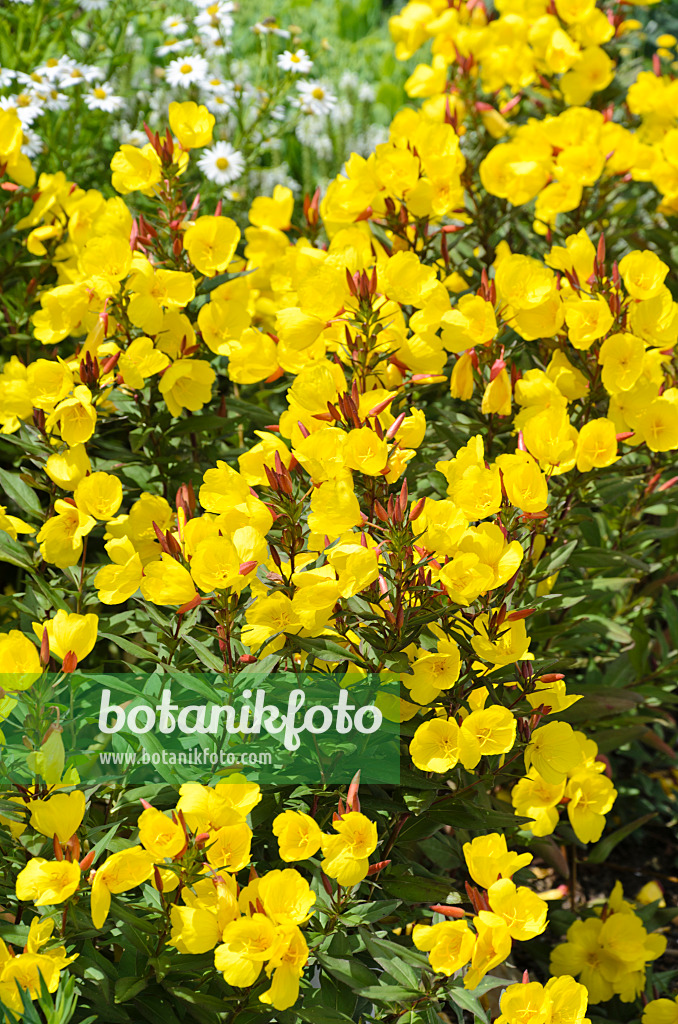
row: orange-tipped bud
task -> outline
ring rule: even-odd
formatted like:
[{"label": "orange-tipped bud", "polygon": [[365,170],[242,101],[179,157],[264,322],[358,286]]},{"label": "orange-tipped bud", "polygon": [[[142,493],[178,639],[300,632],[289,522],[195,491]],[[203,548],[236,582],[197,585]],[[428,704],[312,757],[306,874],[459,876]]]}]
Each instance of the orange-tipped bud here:
[{"label": "orange-tipped bud", "polygon": [[367,875],[372,876],[376,874],[386,867],[391,863],[391,859],[372,864],[368,869]]},{"label": "orange-tipped bud", "polygon": [[359,788],[361,771],[359,769],[354,776],[350,784],[346,800],[347,808],[351,811],[355,811],[360,812],[360,803],[358,793]]},{"label": "orange-tipped bud", "polygon": [[466,916],[466,912],[461,907],[442,905],[439,904],[430,906],[430,909],[434,912],[441,914],[446,917],[459,919]]},{"label": "orange-tipped bud", "polygon": [[64,673],[72,673],[77,667],[78,661],[77,656],[74,651],[68,651],[64,657],[62,666]]},{"label": "orange-tipped bud", "polygon": [[40,658],[41,664],[45,667],[48,665],[50,657],[50,652],[48,631],[46,627],[44,627],[42,636],[40,652]]},{"label": "orange-tipped bud", "polygon": [[95,849],[91,849],[85,857],[80,860],[79,865],[81,872],[87,872],[92,867],[96,854]]}]

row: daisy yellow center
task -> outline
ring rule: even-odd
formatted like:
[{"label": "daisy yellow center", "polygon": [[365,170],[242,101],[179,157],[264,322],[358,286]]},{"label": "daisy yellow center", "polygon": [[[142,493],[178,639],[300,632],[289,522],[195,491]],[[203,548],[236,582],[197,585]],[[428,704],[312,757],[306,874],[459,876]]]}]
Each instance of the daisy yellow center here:
[{"label": "daisy yellow center", "polygon": [[312,96],[316,99],[320,100],[324,98],[325,94],[323,89],[319,87],[315,87],[312,92]]},{"label": "daisy yellow center", "polygon": [[101,99],[106,98],[106,92],[102,87],[98,87],[94,89],[94,94],[96,98]]},{"label": "daisy yellow center", "polygon": [[184,63],[179,69],[181,73],[185,74],[189,73],[193,70],[192,66],[188,63]]},{"label": "daisy yellow center", "polygon": [[298,63],[300,62],[300,58],[298,55],[294,54],[290,57],[290,61],[294,63]]},{"label": "daisy yellow center", "polygon": [[216,167],[220,170],[226,170],[230,165],[228,159],[222,156],[222,157],[217,158],[216,163]]}]

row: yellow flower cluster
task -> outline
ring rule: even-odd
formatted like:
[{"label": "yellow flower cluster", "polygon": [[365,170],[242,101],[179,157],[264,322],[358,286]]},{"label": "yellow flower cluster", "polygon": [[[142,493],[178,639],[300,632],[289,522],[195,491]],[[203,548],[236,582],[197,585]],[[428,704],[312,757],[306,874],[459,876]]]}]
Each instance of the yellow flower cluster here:
[{"label": "yellow flower cluster", "polygon": [[[667,945],[666,937],[656,933],[648,933],[639,917],[635,914],[633,905],[624,899],[621,883],[617,882],[611,895],[598,916],[575,921],[567,931],[566,942],[556,947],[551,956],[551,972],[557,976],[569,974],[578,976],[586,987],[590,1004],[604,1002],[616,995],[624,1002],[633,1002],[645,990],[645,965],[663,955]],[[664,1021],[660,1014],[662,1007],[644,1019],[645,1024]]]},{"label": "yellow flower cluster", "polygon": [[[169,815],[147,803],[138,820],[138,844],[118,850],[92,871],[93,850],[78,862],[80,844],[76,834],[85,815],[86,799],[82,791],[33,795],[25,804],[19,796],[14,802],[30,814],[30,827],[53,841],[56,860],[33,856],[16,878],[16,896],[40,907],[52,907],[73,898],[83,888],[83,872],[90,871],[92,923],[101,930],[110,912],[112,896],[150,882],[167,902],[172,925],[168,944],[183,954],[199,954],[214,950],[215,965],[229,985],[245,988],[253,985],[263,968],[272,984],[259,998],[281,1011],[293,1005],[299,994],[299,981],[310,952],[300,927],[311,917],[317,896],[297,869],[271,870],[260,876],[252,866],[248,883],[241,887],[235,876],[250,864],[253,834],[246,817],[261,800],[260,787],[236,775],[211,787],[189,782],[181,786],[176,807]],[[273,823],[283,861],[301,861],[314,856],[322,846],[322,871],[341,886],[353,887],[369,873],[369,857],[377,846],[377,827],[360,811],[356,783],[349,795],[349,805],[333,817],[334,834],[324,834],[310,815],[290,810],[282,812]],[[35,921],[31,928],[25,959],[11,958],[2,945],[0,954],[6,955],[0,966],[0,994],[3,998],[16,981],[34,997],[39,990],[37,971],[42,970],[51,992],[57,988],[60,970],[76,957],[67,958],[63,946],[37,954],[52,932],[54,920]],[[28,826],[9,822],[17,839]]]},{"label": "yellow flower cluster", "polygon": [[[507,87],[514,92],[536,85],[550,85],[544,78],[553,78],[567,104],[583,104],[610,83],[614,74],[614,63],[601,47],[615,36],[615,27],[593,0],[557,0],[552,5],[543,0],[504,0],[498,7],[498,17],[491,18],[485,4],[462,4],[451,7],[441,0],[411,0],[399,14],[390,19],[390,30],[396,44],[396,57],[407,60],[428,40],[432,40],[432,63],[418,65],[406,84],[408,95],[427,98],[423,109],[432,112],[445,108],[447,81],[460,73],[478,77],[485,92],[495,93]],[[501,118],[488,118],[487,129],[501,130]]]},{"label": "yellow flower cluster", "polygon": [[[532,862],[531,854],[519,855],[508,851],[504,836],[492,832],[464,845],[464,853],[470,876],[485,892],[466,886],[477,913],[472,919],[473,931],[465,919],[443,921],[437,924],[416,924],[413,931],[413,940],[417,948],[428,952],[432,970],[449,976],[469,964],[464,976],[464,988],[474,989],[489,971],[507,959],[511,952],[512,940],[526,941],[541,934],[546,927],[547,904],[529,888],[515,885],[511,879],[513,873]],[[444,913],[448,908],[435,908]]]},{"label": "yellow flower cluster", "polygon": [[550,722],[534,731],[525,751],[525,764],[528,774],[514,786],[511,796],[516,813],[530,819],[524,827],[537,837],[552,834],[559,820],[558,805],[566,802],[569,821],[579,840],[584,843],[595,842],[601,837],[605,822],[605,816],[611,809],[617,795],[611,780],[605,775],[606,763],[597,759],[598,749],[594,741],[564,722]]}]

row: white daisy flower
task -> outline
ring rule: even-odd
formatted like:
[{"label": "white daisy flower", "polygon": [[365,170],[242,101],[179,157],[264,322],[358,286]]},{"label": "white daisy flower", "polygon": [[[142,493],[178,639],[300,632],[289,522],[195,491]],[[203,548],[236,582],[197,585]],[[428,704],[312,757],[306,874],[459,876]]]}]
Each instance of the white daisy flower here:
[{"label": "white daisy flower", "polygon": [[34,158],[42,152],[44,148],[43,142],[39,135],[34,131],[24,127],[23,134],[23,141],[21,149],[22,153],[30,159]]},{"label": "white daisy flower", "polygon": [[216,115],[221,114],[225,115],[235,107],[235,101],[233,95],[217,93],[204,97],[204,104],[210,112]]},{"label": "white daisy flower", "polygon": [[252,31],[259,35],[263,35],[272,34],[284,39],[288,39],[292,36],[289,31],[279,28],[274,18],[270,18],[263,22],[258,22],[252,26]]},{"label": "white daisy flower", "polygon": [[217,58],[231,52],[231,45],[229,40],[225,39],[218,32],[213,36],[200,36],[201,45],[206,55],[211,58]]},{"label": "white daisy flower", "polygon": [[24,85],[30,88],[42,85],[48,85],[49,81],[46,75],[42,74],[39,71],[35,70],[29,73],[17,71],[16,74],[16,80],[20,85]]},{"label": "white daisy flower", "polygon": [[369,83],[362,83],[359,88],[358,93],[358,99],[363,102],[370,103],[374,102],[376,95],[374,87]]},{"label": "white daisy flower", "polygon": [[209,180],[221,186],[226,186],[241,176],[245,168],[245,161],[243,155],[226,142],[220,141],[208,149],[203,151],[198,161],[199,168]]},{"label": "white daisy flower", "polygon": [[304,74],[309,73],[313,66],[313,62],[304,49],[299,49],[294,52],[286,50],[277,57],[277,65],[281,70],[297,74]]},{"label": "white daisy flower", "polygon": [[42,114],[44,109],[43,107],[31,92],[21,92],[23,93],[14,94],[0,98],[0,109],[9,110],[13,110],[18,116],[21,122],[22,126],[30,126],[36,118]]},{"label": "white daisy flower", "polygon": [[127,121],[122,121],[118,123],[115,135],[120,143],[134,146],[140,148],[148,142],[148,138],[145,132],[139,129],[133,128]]},{"label": "white daisy flower", "polygon": [[166,79],[169,85],[174,87],[181,86],[187,86],[194,83],[202,84],[208,73],[208,62],[204,57],[197,55],[189,55],[171,61],[166,71]]},{"label": "white daisy flower", "polygon": [[201,29],[209,28],[220,29],[226,34],[231,34],[234,26],[234,20],[232,14],[232,5],[224,5],[220,3],[213,3],[206,7],[195,17],[194,22],[195,26]]},{"label": "white daisy flower", "polygon": [[111,87],[108,84],[96,85],[91,92],[84,94],[84,100],[87,107],[91,110],[99,109],[109,113],[111,113],[119,109],[123,106],[123,101],[122,97],[115,95]]},{"label": "white daisy flower", "polygon": [[67,55],[63,55],[59,58],[50,58],[41,65],[35,69],[35,73],[43,75],[50,81],[56,81],[63,75],[66,69],[71,67],[74,62]]},{"label": "white daisy flower", "polygon": [[218,75],[211,75],[210,77],[201,83],[201,88],[211,93],[215,94],[226,95],[230,89],[232,92],[232,84],[219,77]]},{"label": "white daisy flower", "polygon": [[235,3],[230,0],[219,0],[219,2],[215,2],[215,0],[192,0],[194,6],[202,10],[208,10],[214,7],[218,7],[221,12],[225,14],[232,14],[235,10]]},{"label": "white daisy flower", "polygon": [[14,80],[16,73],[13,69],[5,68],[0,68],[0,88],[4,88],[10,85],[10,83]]},{"label": "white daisy flower", "polygon": [[336,97],[320,81],[298,82],[297,87],[300,93],[298,104],[303,112],[313,114],[329,114],[337,102]]},{"label": "white daisy flower", "polygon": [[80,64],[74,61],[69,66],[64,68],[64,72],[58,82],[59,88],[67,88],[86,83],[91,83],[104,77],[103,70],[93,65]]},{"label": "white daisy flower", "polygon": [[187,48],[193,46],[193,40],[189,38],[178,39],[174,37],[169,37],[159,46],[155,50],[155,55],[161,57],[173,53],[181,52]]},{"label": "white daisy flower", "polygon": [[43,104],[45,110],[56,111],[66,110],[69,107],[71,98],[68,94],[59,91],[55,86],[47,88],[41,88],[34,91],[36,100]]},{"label": "white daisy flower", "polygon": [[162,23],[162,29],[167,35],[176,37],[185,33],[188,29],[187,23],[181,15],[175,14],[177,15],[171,15],[165,18]]}]

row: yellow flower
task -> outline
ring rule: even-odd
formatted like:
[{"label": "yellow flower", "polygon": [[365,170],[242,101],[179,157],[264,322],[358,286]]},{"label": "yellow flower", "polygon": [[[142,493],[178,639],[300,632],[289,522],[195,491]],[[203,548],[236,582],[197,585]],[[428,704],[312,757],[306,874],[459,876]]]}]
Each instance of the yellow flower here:
[{"label": "yellow flower", "polygon": [[388,446],[386,440],[378,436],[376,432],[368,427],[363,427],[358,429],[350,430],[343,448],[343,456],[345,465],[349,468],[367,475],[374,476],[380,475],[388,461]]},{"label": "yellow flower", "polygon": [[266,914],[278,925],[300,925],[309,919],[313,913],[312,908],[316,901],[316,894],[311,890],[308,882],[297,870],[289,869],[268,871],[259,881],[257,894],[263,904]]},{"label": "yellow flower", "polygon": [[177,820],[173,820],[157,809],[150,807],[144,810],[138,820],[139,836],[139,841],[144,848],[157,859],[172,858],[179,856],[186,846],[186,837],[182,826]]},{"label": "yellow flower", "polygon": [[253,836],[252,831],[244,821],[231,825],[225,825],[212,832],[207,850],[207,859],[214,868],[221,871],[236,872],[240,870],[250,862],[250,849]]},{"label": "yellow flower", "polygon": [[446,921],[433,925],[415,924],[412,934],[412,940],[417,949],[428,952],[430,965],[434,971],[450,976],[462,968],[471,958],[475,944],[475,936],[464,919],[455,921]]},{"label": "yellow flower", "polygon": [[539,775],[535,768],[531,768],[525,778],[519,780],[514,787],[511,794],[512,801],[516,814],[533,820],[522,826],[538,837],[551,834],[560,820],[557,806],[563,797],[565,789],[565,779],[556,784],[549,784]]},{"label": "yellow flower", "polygon": [[249,987],[255,982],[261,972],[264,962],[270,959],[277,950],[278,940],[278,930],[272,921],[262,913],[256,913],[249,917],[243,917],[228,924],[223,933],[223,943],[215,949],[215,966],[223,975],[227,984],[239,987]]},{"label": "yellow flower", "polygon": [[64,490],[73,491],[82,478],[92,469],[84,444],[78,443],[60,453],[56,453],[49,456],[44,468],[47,475],[56,485]]},{"label": "yellow flower", "polygon": [[240,239],[240,231],[234,221],[225,217],[201,216],[189,226],[184,235],[184,246],[194,267],[202,274],[208,277],[212,277],[226,270],[234,256],[237,245]]},{"label": "yellow flower", "polygon": [[190,573],[184,566],[167,553],[162,553],[160,560],[149,563],[145,568],[143,577],[140,583],[141,592],[145,599],[155,604],[163,605],[182,606],[193,600],[197,595]]},{"label": "yellow flower", "polygon": [[362,518],[359,504],[350,479],[341,478],[326,481],[313,491],[311,498],[311,510],[308,516],[309,527],[315,533],[328,536],[330,540],[335,539],[348,530],[361,524]]},{"label": "yellow flower", "polygon": [[65,399],[57,405],[46,421],[46,428],[49,432],[57,425],[63,440],[69,447],[88,441],[93,434],[97,419],[97,413],[92,400],[90,389],[83,385],[79,385],[74,390],[72,396]]},{"label": "yellow flower", "polygon": [[519,869],[531,863],[533,857],[528,853],[519,855],[508,851],[505,837],[497,833],[493,833],[476,837],[469,843],[464,844],[463,851],[470,875],[477,884],[487,889],[499,878],[509,878]]},{"label": "yellow flower", "polygon": [[527,941],[542,933],[546,929],[547,903],[531,890],[523,886],[517,887],[510,879],[502,878],[493,883],[488,890],[488,899],[492,911],[504,919],[507,925],[511,938],[521,941]]},{"label": "yellow flower", "polygon": [[39,654],[33,643],[20,630],[12,630],[0,636],[0,687],[6,691],[13,692],[27,689],[41,676],[42,670]]},{"label": "yellow flower", "polygon": [[96,519],[68,501],[58,499],[54,506],[55,515],[47,520],[37,535],[41,555],[44,560],[61,568],[77,564],[83,551],[83,540],[96,524]]},{"label": "yellow flower", "polygon": [[322,835],[321,831],[314,819],[305,813],[288,810],[278,815],[274,820],[272,826],[273,834],[278,838],[280,859],[288,862],[306,859],[315,855],[320,848]]},{"label": "yellow flower", "polygon": [[353,886],[366,877],[369,866],[368,856],[377,848],[377,832],[376,825],[359,812],[351,811],[332,823],[338,835],[334,836],[323,835],[321,841],[323,855],[322,870],[331,878],[335,878],[340,885]]},{"label": "yellow flower", "polygon": [[110,165],[113,172],[111,180],[113,187],[119,192],[124,195],[134,191],[140,191],[146,195],[153,195],[153,187],[160,182],[162,174],[161,163],[154,148],[149,143],[140,148],[129,145],[122,145],[113,157]]},{"label": "yellow flower", "polygon": [[653,251],[635,251],[626,255],[619,263],[619,270],[627,290],[632,297],[640,300],[649,299],[659,294],[669,269]]},{"label": "yellow flower", "polygon": [[79,482],[75,489],[74,498],[76,505],[83,513],[98,520],[107,521],[113,518],[119,510],[123,495],[121,481],[113,475],[103,472],[97,472],[85,477]]},{"label": "yellow flower", "polygon": [[460,759],[460,728],[454,719],[435,718],[418,726],[409,748],[412,759],[416,767],[423,771],[432,771],[442,774],[454,768]]},{"label": "yellow flower", "polygon": [[671,1000],[667,998],[663,998],[650,1001],[645,1007],[643,1011],[642,1024],[678,1024],[678,998]]},{"label": "yellow flower", "polygon": [[216,375],[210,364],[205,361],[192,359],[178,359],[164,372],[159,384],[159,389],[172,416],[179,416],[184,408],[194,411],[201,409],[210,399]]},{"label": "yellow flower", "polygon": [[215,121],[214,115],[210,113],[204,105],[199,106],[191,101],[181,103],[173,102],[169,104],[169,121],[171,129],[185,150],[207,146],[212,140],[212,134]]},{"label": "yellow flower", "polygon": [[611,810],[617,795],[611,781],[605,775],[585,769],[580,769],[570,777],[565,790],[565,796],[569,798],[567,808],[569,820],[578,839],[583,843],[596,842],[600,839],[605,825],[605,815]]},{"label": "yellow flower", "polygon": [[461,726],[462,734],[466,733],[471,734],[477,744],[480,756],[484,756],[507,753],[511,750],[515,741],[516,729],[516,720],[509,709],[498,705],[493,705],[485,709],[472,711],[463,721]]},{"label": "yellow flower", "polygon": [[82,791],[77,790],[67,794],[54,794],[47,800],[32,800],[28,806],[30,811],[30,821],[32,828],[51,839],[55,834],[61,844],[66,844],[70,838],[74,835],[81,824],[84,816],[86,803],[85,795]]},{"label": "yellow flower", "polygon": [[39,857],[33,857],[18,875],[16,881],[16,892],[18,900],[33,900],[36,906],[54,905],[65,901],[77,890],[80,883],[81,873],[77,863],[64,860],[60,861],[49,861]]},{"label": "yellow flower", "polygon": [[270,988],[258,997],[261,1002],[272,1006],[278,1010],[283,1011],[289,1008],[296,1002],[299,992],[299,980],[302,975],[304,966],[308,960],[309,950],[305,939],[298,927],[279,929],[276,949],[265,969],[267,975],[271,976],[272,983]]},{"label": "yellow flower", "polygon": [[547,783],[558,786],[577,765],[581,756],[575,733],[569,724],[562,722],[551,722],[534,731],[525,752],[525,766],[528,770],[532,765]]},{"label": "yellow flower", "polygon": [[91,909],[92,921],[95,928],[101,929],[109,912],[112,893],[117,894],[136,887],[149,878],[153,872],[154,857],[140,846],[135,846],[111,855],[96,872],[92,886],[91,899]]},{"label": "yellow flower", "polygon": [[33,630],[41,642],[44,628],[47,629],[50,654],[63,660],[65,670],[72,671],[92,650],[96,642],[98,627],[98,616],[92,613],[82,615],[59,609],[54,617],[43,623],[32,622]]},{"label": "yellow flower", "polygon": [[512,945],[508,927],[503,918],[493,913],[486,911],[481,911],[473,920],[477,935],[471,961],[471,966],[464,977],[464,987],[471,990],[476,987],[488,971],[502,962],[510,955]]}]

